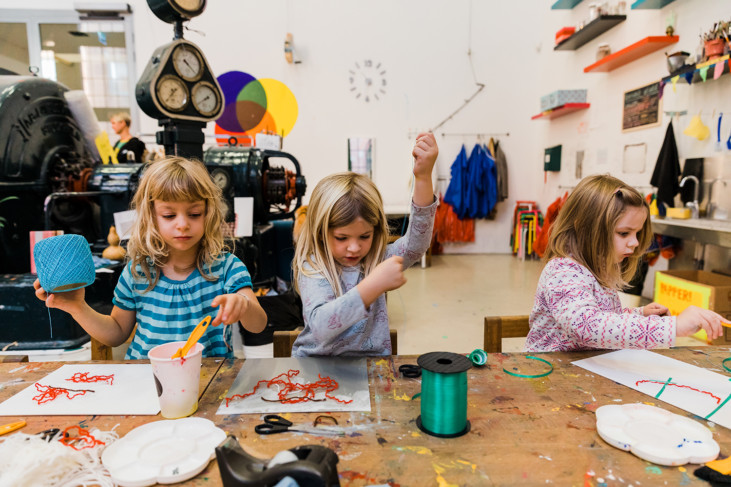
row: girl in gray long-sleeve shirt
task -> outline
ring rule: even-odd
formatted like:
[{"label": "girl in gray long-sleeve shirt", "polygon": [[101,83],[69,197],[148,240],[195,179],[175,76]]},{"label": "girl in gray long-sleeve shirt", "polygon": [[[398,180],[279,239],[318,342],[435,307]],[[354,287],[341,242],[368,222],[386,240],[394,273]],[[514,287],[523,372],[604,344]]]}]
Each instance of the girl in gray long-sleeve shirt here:
[{"label": "girl in gray long-sleeve shirt", "polygon": [[333,355],[362,356],[391,355],[391,350],[385,292],[396,289],[406,282],[403,271],[419,259],[430,245],[437,203],[434,196],[431,175],[438,153],[438,149],[433,134],[418,134],[412,154],[414,159],[414,190],[409,228],[405,235],[392,244],[387,245],[388,231],[381,195],[368,177],[354,173],[341,173],[324,178],[313,190],[305,222],[297,242],[293,265],[295,286],[302,298],[305,328],[293,345],[292,356]]}]

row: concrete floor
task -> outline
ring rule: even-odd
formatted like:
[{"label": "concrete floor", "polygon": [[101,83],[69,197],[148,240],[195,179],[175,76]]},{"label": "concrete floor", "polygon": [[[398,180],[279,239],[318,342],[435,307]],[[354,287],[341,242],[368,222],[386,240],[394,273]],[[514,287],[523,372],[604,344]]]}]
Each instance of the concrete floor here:
[{"label": "concrete floor", "polygon": [[[415,266],[406,271],[408,282],[400,289],[388,293],[388,308],[391,328],[398,330],[398,354],[420,354],[432,351],[445,351],[464,353],[483,347],[483,331],[484,317],[490,315],[516,315],[529,314],[532,307],[537,284],[543,265],[540,261],[532,260],[522,261],[509,254],[465,255],[451,255],[432,256],[431,266],[427,268]],[[523,339],[509,339],[504,342],[504,351],[522,351]]]}]

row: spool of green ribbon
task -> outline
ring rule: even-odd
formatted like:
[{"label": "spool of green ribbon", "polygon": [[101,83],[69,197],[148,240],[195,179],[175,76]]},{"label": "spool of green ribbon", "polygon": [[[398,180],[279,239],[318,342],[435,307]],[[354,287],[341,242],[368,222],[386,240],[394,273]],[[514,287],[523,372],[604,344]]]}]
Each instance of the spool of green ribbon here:
[{"label": "spool of green ribbon", "polygon": [[467,378],[466,371],[472,367],[470,360],[463,355],[447,352],[431,352],[419,357],[417,361],[422,370],[421,414],[416,421],[418,427],[429,435],[448,438],[461,436],[470,430],[470,424],[467,418]]}]

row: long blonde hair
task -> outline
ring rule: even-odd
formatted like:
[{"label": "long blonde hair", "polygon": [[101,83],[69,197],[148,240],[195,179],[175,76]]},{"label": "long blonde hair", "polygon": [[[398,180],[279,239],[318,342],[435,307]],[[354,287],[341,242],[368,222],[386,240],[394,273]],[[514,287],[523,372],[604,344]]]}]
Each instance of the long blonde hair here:
[{"label": "long blonde hair", "polygon": [[388,237],[388,228],[381,195],[373,182],[366,176],[351,172],[345,172],[329,176],[320,181],[313,191],[307,211],[306,218],[297,242],[293,262],[293,280],[295,287],[299,292],[298,281],[300,276],[318,276],[327,280],[337,296],[341,296],[340,271],[327,242],[330,231],[349,224],[360,217],[373,227],[373,240],[369,253],[362,259],[363,275],[368,275],[381,261],[385,254]]},{"label": "long blonde hair", "polygon": [[[558,257],[569,257],[588,268],[603,287],[620,290],[625,288],[636,273],[640,260],[649,246],[652,236],[649,207],[640,193],[620,180],[609,175],[597,175],[583,178],[569,196],[560,211],[555,223],[551,226],[547,250],[544,257],[546,261]],[[639,244],[632,254],[619,265],[616,261],[614,243],[614,234],[617,223],[629,207],[644,209],[646,217],[643,227],[638,233],[637,238]]]},{"label": "long blonde hair", "polygon": [[153,289],[159,280],[160,272],[152,272],[165,264],[169,256],[169,251],[157,227],[154,201],[183,202],[205,201],[204,232],[199,245],[195,265],[204,278],[211,281],[217,278],[209,274],[209,269],[225,250],[229,249],[223,228],[226,209],[220,190],[213,182],[206,168],[201,162],[178,157],[169,157],[149,164],[146,168],[130,206],[138,212],[128,244],[128,256],[132,264],[132,273],[135,278],[140,278],[138,265],[149,284],[145,291]]}]

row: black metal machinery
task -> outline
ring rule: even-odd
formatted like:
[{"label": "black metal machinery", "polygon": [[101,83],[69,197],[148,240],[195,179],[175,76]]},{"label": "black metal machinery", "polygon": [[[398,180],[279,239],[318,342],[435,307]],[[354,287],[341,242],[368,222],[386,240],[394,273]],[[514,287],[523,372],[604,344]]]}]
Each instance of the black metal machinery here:
[{"label": "black metal machinery", "polygon": [[[33,294],[30,270],[30,231],[49,229],[84,235],[92,245],[92,251],[100,251],[107,245],[106,238],[115,212],[127,210],[144,168],[144,164],[102,165],[94,159],[64,97],[67,88],[53,81],[36,77],[0,76],[0,223],[0,348],[17,341],[16,348],[70,348],[88,340],[84,332],[63,312],[51,310],[52,330],[48,327],[49,312]],[[254,201],[253,236],[235,239],[236,254],[247,264],[255,284],[271,280],[278,275],[288,281],[292,253],[291,216],[300,203],[307,187],[298,161],[289,153],[239,147],[216,147],[206,150],[203,159],[213,179],[221,188],[229,209],[227,221],[234,222],[234,197],[252,197]],[[115,279],[97,277],[97,283],[87,288],[87,300],[94,299],[101,305],[110,306]]]},{"label": "black metal machinery", "polygon": [[[70,111],[64,95],[68,88],[52,81],[36,77],[0,76],[0,178],[0,246],[0,273],[24,273],[30,270],[29,231],[43,230],[45,198],[54,193],[84,191],[95,162],[85,143],[84,137]],[[82,201],[69,199],[55,207],[52,216],[55,226],[69,233],[77,233],[93,239],[92,217],[89,206]]]}]

